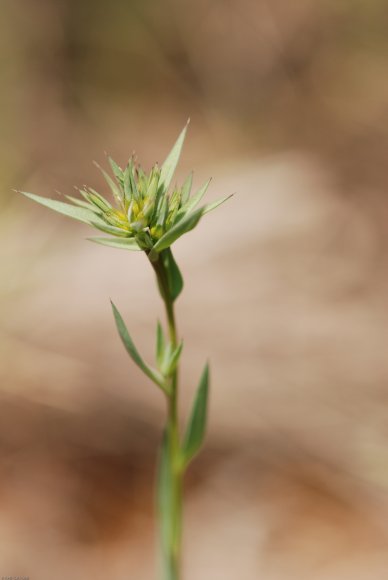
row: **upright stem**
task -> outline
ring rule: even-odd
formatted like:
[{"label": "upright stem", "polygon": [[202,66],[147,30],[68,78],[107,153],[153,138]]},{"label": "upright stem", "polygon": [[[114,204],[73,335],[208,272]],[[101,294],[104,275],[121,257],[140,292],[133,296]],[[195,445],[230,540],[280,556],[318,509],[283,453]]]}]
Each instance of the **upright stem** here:
[{"label": "upright stem", "polygon": [[[165,523],[170,531],[168,539],[163,539],[165,544],[163,553],[165,580],[179,580],[180,576],[181,544],[182,520],[182,470],[179,459],[180,445],[178,414],[178,365],[168,378],[167,412],[166,433],[168,439],[169,459],[169,478],[171,482],[171,496],[166,509],[161,510],[161,517],[166,518],[167,522],[161,522],[162,529]],[[167,319],[169,338],[173,350],[178,346],[178,340],[174,309],[174,302],[170,293],[167,274],[163,261],[160,257],[157,262],[152,263],[157,277],[165,308]]]}]

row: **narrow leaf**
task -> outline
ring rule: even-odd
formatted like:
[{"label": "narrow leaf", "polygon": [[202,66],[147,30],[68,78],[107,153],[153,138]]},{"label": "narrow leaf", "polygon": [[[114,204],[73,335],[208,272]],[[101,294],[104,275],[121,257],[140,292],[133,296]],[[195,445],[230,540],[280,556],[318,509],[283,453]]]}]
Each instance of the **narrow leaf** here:
[{"label": "narrow leaf", "polygon": [[189,199],[192,185],[193,177],[193,172],[191,172],[186,179],[182,187],[182,192],[181,205],[183,206],[188,200]]},{"label": "narrow leaf", "polygon": [[208,364],[206,364],[200,380],[186,432],[182,449],[182,454],[184,465],[187,465],[197,453],[202,445],[205,435],[208,397],[209,375],[209,369]]},{"label": "narrow leaf", "polygon": [[128,175],[130,183],[130,187],[132,192],[133,197],[135,201],[139,201],[140,199],[140,195],[137,186],[135,178],[135,165],[133,159],[131,159],[129,164],[129,168]]},{"label": "narrow leaf", "polygon": [[100,215],[101,211],[95,206],[88,202],[72,196],[66,195],[64,196],[73,204],[78,206],[89,210],[98,215]]},{"label": "narrow leaf", "polygon": [[122,203],[122,193],[118,185],[103,168],[96,162],[94,162],[95,166],[100,170],[112,193],[115,199],[118,203]]},{"label": "narrow leaf", "polygon": [[105,220],[102,224],[93,221],[91,224],[92,225],[98,229],[103,232],[128,239],[128,231],[122,229],[116,226],[106,223]]},{"label": "narrow leaf", "polygon": [[122,170],[116,162],[110,157],[108,157],[109,162],[113,173],[117,179],[121,182],[123,182],[123,172]]},{"label": "narrow leaf", "polygon": [[27,197],[46,207],[71,218],[89,225],[94,221],[100,223],[98,216],[92,211],[86,208],[73,205],[59,201],[39,196],[35,194],[26,192],[19,192]]},{"label": "narrow leaf", "polygon": [[112,205],[102,196],[99,193],[92,189],[90,189],[90,190],[86,192],[86,198],[93,204],[102,211],[105,212],[111,209],[112,209]]},{"label": "narrow leaf", "polygon": [[195,195],[193,195],[181,209],[186,211],[184,212],[191,212],[199,203],[205,194],[208,188],[211,181],[211,177],[199,190]]},{"label": "narrow leaf", "polygon": [[161,197],[161,204],[159,210],[158,208],[157,221],[156,225],[159,226],[164,226],[166,220],[168,209],[168,202],[167,197],[163,197],[162,199]]},{"label": "narrow leaf", "polygon": [[226,201],[232,197],[233,197],[234,194],[230,194],[230,195],[224,197],[211,203],[204,206],[203,209],[203,214],[205,214],[213,210]]},{"label": "narrow leaf", "polygon": [[170,247],[177,239],[194,228],[196,226],[203,215],[213,210],[234,195],[232,194],[206,205],[186,215],[163,235],[154,245],[149,255],[150,261],[155,261],[157,258],[157,254],[163,250]]},{"label": "narrow leaf", "polygon": [[131,184],[130,177],[131,165],[129,160],[128,163],[124,171],[124,193],[125,199],[128,203],[131,199],[132,197]]},{"label": "narrow leaf", "polygon": [[141,251],[141,249],[134,238],[120,238],[114,237],[116,238],[104,237],[89,237],[88,240],[99,244],[132,251]]},{"label": "narrow leaf", "polygon": [[197,224],[201,218],[204,212],[204,208],[201,208],[189,214],[187,214],[177,223],[164,234],[156,243],[153,248],[153,252],[160,252],[165,249],[171,246],[173,242],[184,234],[193,229]]},{"label": "narrow leaf", "polygon": [[165,269],[167,273],[167,279],[169,288],[170,296],[174,302],[178,297],[182,291],[184,283],[182,275],[178,266],[171,251],[171,248],[167,248],[161,254]]},{"label": "narrow leaf", "polygon": [[166,392],[166,388],[164,384],[163,377],[159,375],[159,373],[147,365],[143,360],[137,350],[132,340],[125,324],[118,310],[112,301],[111,304],[117,328],[122,341],[128,353],[137,366],[154,382]]},{"label": "narrow leaf", "polygon": [[156,196],[158,190],[159,176],[159,172],[155,169],[153,169],[151,173],[150,178],[147,189],[147,198],[151,200],[154,200]]},{"label": "narrow leaf", "polygon": [[172,149],[165,160],[161,168],[161,173],[159,182],[159,186],[165,191],[167,191],[171,183],[177,165],[179,160],[185,138],[188,125],[188,122],[185,127],[180,134]]}]

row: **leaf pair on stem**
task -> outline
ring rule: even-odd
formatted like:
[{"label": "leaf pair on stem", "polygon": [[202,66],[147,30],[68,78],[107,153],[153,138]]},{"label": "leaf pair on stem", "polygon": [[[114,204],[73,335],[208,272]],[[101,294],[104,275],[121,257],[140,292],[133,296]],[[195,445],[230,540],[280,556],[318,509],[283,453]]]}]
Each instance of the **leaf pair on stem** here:
[{"label": "leaf pair on stem", "polygon": [[[117,308],[112,301],[112,307],[117,329],[127,352],[134,362],[143,372],[149,378],[164,391],[167,396],[171,395],[169,389],[168,380],[176,369],[183,347],[183,341],[177,347],[173,348],[170,342],[166,342],[161,324],[157,322],[156,357],[158,368],[157,370],[145,363],[135,346],[122,317]],[[186,467],[200,449],[205,435],[209,382],[209,368],[206,364],[198,386],[190,418],[187,427],[181,451],[180,463]]]}]

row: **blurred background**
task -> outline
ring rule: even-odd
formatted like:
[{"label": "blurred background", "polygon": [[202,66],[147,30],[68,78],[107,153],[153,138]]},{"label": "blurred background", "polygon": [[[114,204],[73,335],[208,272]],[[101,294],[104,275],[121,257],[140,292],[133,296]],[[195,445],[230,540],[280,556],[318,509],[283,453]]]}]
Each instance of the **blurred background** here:
[{"label": "blurred background", "polygon": [[85,183],[105,193],[103,181],[91,160],[104,164],[106,152],[123,165],[134,149],[145,168],[164,158],[189,116],[191,123],[177,178],[181,179],[194,168],[196,186],[212,175],[209,199],[236,192],[236,196],[175,245],[187,286],[176,307],[185,344],[181,408],[185,417],[205,359],[210,356],[212,367],[211,414],[206,448],[186,478],[185,580],[337,580],[385,580],[388,567],[388,358],[387,190],[388,102],[388,4],[382,0],[325,1],[245,0],[213,1],[157,0],[2,0],[0,24],[0,241],[0,575],[28,575],[31,580],[104,578],[144,580],[157,577],[156,532],[153,511],[154,467],[165,410],[161,395],[129,361],[115,332],[108,297],[116,301],[141,352],[152,358],[156,318],[163,316],[152,273],[142,256],[86,243],[89,229],[35,205],[12,190],[19,189],[50,196],[73,193],[73,187]]}]

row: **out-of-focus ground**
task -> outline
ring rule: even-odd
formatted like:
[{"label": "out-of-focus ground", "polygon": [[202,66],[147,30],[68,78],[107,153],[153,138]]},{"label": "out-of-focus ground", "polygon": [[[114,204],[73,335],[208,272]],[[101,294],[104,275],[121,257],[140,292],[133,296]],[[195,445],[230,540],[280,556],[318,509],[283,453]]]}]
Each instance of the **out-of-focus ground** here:
[{"label": "out-of-focus ground", "polygon": [[175,245],[187,286],[177,305],[184,346],[181,407],[186,415],[204,360],[210,356],[212,367],[211,410],[207,446],[187,477],[184,566],[186,579],[337,580],[384,580],[388,571],[387,332],[388,323],[387,220],[387,7],[385,2],[215,2],[150,1],[105,3],[101,1],[4,0],[0,22],[0,123],[1,243],[0,320],[0,575],[27,575],[33,580],[102,578],[145,580],[156,576],[156,533],[153,512],[154,468],[164,415],[163,398],[128,361],[114,329],[108,298],[116,300],[141,351],[152,358],[155,321],[162,313],[152,274],[143,256],[95,246],[84,240],[91,231],[34,205],[11,191],[15,188],[52,196],[86,183],[101,190],[103,183],[90,161],[104,162],[104,150],[123,163],[134,148],[146,167],[163,159],[189,115],[192,122],[178,174],[179,179],[194,167],[197,186],[212,174],[209,199],[236,192],[231,200]]}]

